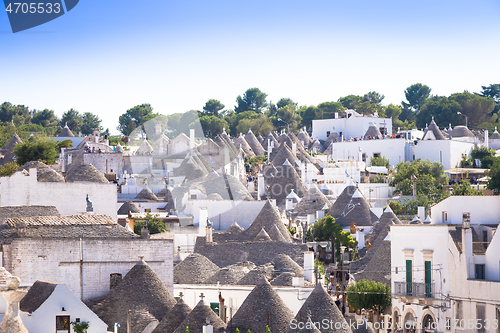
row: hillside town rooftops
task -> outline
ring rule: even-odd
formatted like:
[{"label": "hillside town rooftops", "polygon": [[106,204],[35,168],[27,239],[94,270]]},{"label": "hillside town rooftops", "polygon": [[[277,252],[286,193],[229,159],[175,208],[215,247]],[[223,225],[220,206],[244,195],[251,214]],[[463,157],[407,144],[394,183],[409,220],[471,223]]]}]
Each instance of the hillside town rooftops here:
[{"label": "hillside town rooftops", "polygon": [[244,301],[232,319],[228,326],[239,329],[242,333],[250,329],[252,333],[266,333],[266,325],[269,325],[270,330],[276,332],[285,332],[293,318],[292,312],[269,283],[265,277],[262,277],[260,281]]},{"label": "hillside town rooftops", "polygon": [[92,182],[96,183],[109,184],[109,182],[100,171],[99,171],[91,164],[83,164],[74,169],[66,178],[66,182]]},{"label": "hillside town rooftops", "polygon": [[64,127],[60,133],[59,133],[58,137],[75,137],[75,136],[69,128],[67,122]]},{"label": "hillside town rooftops", "polygon": [[52,216],[60,216],[59,212],[55,206],[49,206],[32,205],[28,206],[6,206],[0,207],[0,223],[4,223],[5,219],[24,217]]},{"label": "hillside town rooftops", "polygon": [[55,289],[58,284],[52,282],[42,281],[38,280],[30,288],[27,294],[23,298],[20,302],[20,310],[24,312],[30,313],[35,311],[48,299]]},{"label": "hillside town rooftops", "polygon": [[[161,320],[176,303],[175,299],[170,293],[165,285],[162,281],[145,261],[141,259],[128,272],[118,284],[99,304],[95,305],[92,309],[109,327],[113,327],[114,323],[118,323],[123,327],[127,327],[127,314],[128,310],[132,309],[132,316],[136,317],[132,325],[132,331],[137,332],[141,332],[150,321],[150,318]],[[147,320],[141,320],[142,317]]]},{"label": "hillside town rooftops", "polygon": [[173,308],[168,311],[166,316],[161,320],[158,326],[154,329],[152,333],[173,333],[179,326],[184,320],[192,310],[184,301],[181,295],[180,298],[177,302]]},{"label": "hillside town rooftops", "polygon": [[37,170],[37,181],[44,182],[66,182],[63,176],[45,164],[41,162],[37,161],[31,161],[26,163],[17,170],[20,171],[26,170],[28,172],[30,171],[28,170],[33,168]]}]

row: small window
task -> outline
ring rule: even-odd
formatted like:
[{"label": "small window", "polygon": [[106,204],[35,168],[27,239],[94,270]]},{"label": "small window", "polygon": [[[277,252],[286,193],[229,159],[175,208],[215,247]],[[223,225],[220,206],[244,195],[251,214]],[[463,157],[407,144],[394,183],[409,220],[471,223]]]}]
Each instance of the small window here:
[{"label": "small window", "polygon": [[475,267],[475,279],[479,279],[484,280],[485,278],[485,265],[483,264],[476,264]]},{"label": "small window", "polygon": [[56,333],[69,333],[70,331],[70,316],[56,316]]},{"label": "small window", "polygon": [[326,133],[327,139],[330,135],[330,131],[327,131]]},{"label": "small window", "polygon": [[111,274],[110,275],[110,289],[112,289],[116,288],[119,283],[122,279],[122,274],[118,273],[113,273]]},{"label": "small window", "polygon": [[366,162],[366,153],[362,153],[362,161],[365,162]]},{"label": "small window", "polygon": [[197,199],[197,195],[196,194],[192,194],[191,196],[191,200],[196,200]]},{"label": "small window", "polygon": [[448,222],[447,217],[447,213],[448,212],[444,211],[442,213],[442,223],[446,223]]},{"label": "small window", "polygon": [[382,157],[381,156],[381,153],[379,152],[377,153],[373,153],[373,157],[378,158]]}]

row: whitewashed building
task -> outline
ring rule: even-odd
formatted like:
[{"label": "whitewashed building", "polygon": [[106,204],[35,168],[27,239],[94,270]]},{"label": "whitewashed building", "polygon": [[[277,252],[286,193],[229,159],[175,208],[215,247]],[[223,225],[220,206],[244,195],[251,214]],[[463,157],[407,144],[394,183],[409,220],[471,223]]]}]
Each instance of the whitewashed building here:
[{"label": "whitewashed building", "polygon": [[89,326],[87,333],[101,333],[107,331],[107,325],[80,300],[72,293],[66,285],[44,281],[36,281],[30,288],[28,292],[20,302],[21,317],[24,324],[30,333],[43,333],[64,331],[67,332],[73,331],[71,322],[80,323],[87,322]]},{"label": "whitewashed building", "polygon": [[332,133],[337,133],[339,138],[360,137],[364,136],[370,126],[375,125],[382,134],[392,134],[392,118],[383,118],[373,115],[364,116],[353,110],[348,110],[345,112],[346,116],[342,118],[324,119],[312,120],[312,126],[313,130],[312,135],[312,139],[326,140]]},{"label": "whitewashed building", "polygon": [[431,207],[431,224],[412,224],[391,227],[391,256],[392,268],[391,273],[393,301],[392,306],[392,322],[406,331],[419,332],[498,332],[498,321],[500,317],[500,235],[496,234],[500,217],[500,197],[482,197],[452,196]]}]

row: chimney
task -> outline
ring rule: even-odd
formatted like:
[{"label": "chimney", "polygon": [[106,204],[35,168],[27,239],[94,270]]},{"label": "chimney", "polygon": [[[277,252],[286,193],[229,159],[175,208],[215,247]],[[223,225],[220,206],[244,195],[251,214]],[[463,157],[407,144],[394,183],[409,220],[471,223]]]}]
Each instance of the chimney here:
[{"label": "chimney", "polygon": [[292,142],[292,152],[295,157],[297,154],[297,144],[294,142]]},{"label": "chimney", "polygon": [[208,212],[207,207],[200,207],[199,210],[199,234],[204,235],[205,235],[207,224],[208,216]]},{"label": "chimney", "polygon": [[306,170],[306,165],[305,163],[307,162],[302,161],[300,165],[301,175],[301,179],[304,184],[306,184],[306,173],[305,168]]},{"label": "chimney", "polygon": [[462,254],[465,259],[465,263],[464,261],[465,266],[466,276],[470,279],[474,279],[473,258],[473,249],[472,230],[470,226],[470,213],[462,213]]},{"label": "chimney", "polygon": [[418,207],[418,213],[417,211],[418,215],[418,218],[422,221],[424,221],[425,217],[425,207],[419,206]]},{"label": "chimney", "polygon": [[195,138],[195,129],[190,129],[190,149],[193,149],[194,148]]},{"label": "chimney", "polygon": [[308,252],[304,252],[304,266],[303,268],[305,281],[306,280],[310,282],[314,282],[314,252],[310,251],[306,251]]},{"label": "chimney", "polygon": [[489,133],[487,129],[485,129],[484,134],[484,146],[488,148],[489,148],[489,139],[488,135]]},{"label": "chimney", "polygon": [[265,189],[264,178],[263,174],[259,173],[258,176],[258,199],[261,200],[261,197],[265,195]]},{"label": "chimney", "polygon": [[213,333],[213,326],[208,324],[207,322],[207,325],[204,325],[203,328],[202,332],[205,333]]},{"label": "chimney", "polygon": [[212,227],[207,225],[205,229],[207,230],[205,232],[206,236],[206,243],[213,243],[212,228]]},{"label": "chimney", "polygon": [[220,290],[219,292],[219,316],[224,323],[226,323],[226,313],[225,300],[222,296]]},{"label": "chimney", "polygon": [[320,219],[324,217],[324,212],[325,214],[324,210],[318,210],[320,211],[316,211],[316,219]]},{"label": "chimney", "polygon": [[142,227],[141,225],[141,238],[144,239],[148,239],[150,235],[149,236],[149,231],[147,225],[143,225]]},{"label": "chimney", "polygon": [[335,112],[335,119],[338,119],[339,117],[339,113],[337,112]]},{"label": "chimney", "polygon": [[365,247],[365,236],[362,228],[357,227],[356,230],[356,239],[358,243],[358,250],[359,250]]},{"label": "chimney", "polygon": [[268,161],[270,161],[270,155],[272,152],[271,140],[269,138],[268,141]]},{"label": "chimney", "polygon": [[162,127],[160,123],[159,123],[155,125],[155,135],[158,136],[160,135],[162,131]]},{"label": "chimney", "polygon": [[224,172],[225,174],[229,174],[230,172],[230,161],[229,150],[227,148],[223,148],[224,160]]},{"label": "chimney", "polygon": [[315,214],[307,214],[307,221],[308,225],[311,225],[315,223]]},{"label": "chimney", "polygon": [[[293,209],[293,203],[292,199],[287,198],[286,201],[286,206],[285,208],[287,211]],[[293,189],[292,190],[293,192]]]}]

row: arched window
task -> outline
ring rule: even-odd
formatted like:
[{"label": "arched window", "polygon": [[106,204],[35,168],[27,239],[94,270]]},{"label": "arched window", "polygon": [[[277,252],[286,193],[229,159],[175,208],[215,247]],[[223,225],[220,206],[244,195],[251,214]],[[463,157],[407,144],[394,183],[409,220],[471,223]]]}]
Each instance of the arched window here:
[{"label": "arched window", "polygon": [[430,315],[428,314],[424,316],[423,323],[423,332],[427,333],[431,333],[436,331],[435,323],[433,317]]}]

